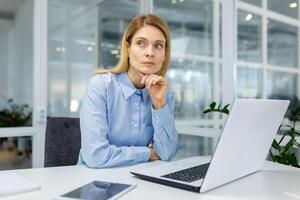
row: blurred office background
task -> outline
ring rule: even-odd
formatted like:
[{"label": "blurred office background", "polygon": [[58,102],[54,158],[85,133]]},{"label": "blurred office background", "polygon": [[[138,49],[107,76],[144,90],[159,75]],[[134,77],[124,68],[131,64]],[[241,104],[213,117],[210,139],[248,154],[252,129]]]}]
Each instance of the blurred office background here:
[{"label": "blurred office background", "polygon": [[300,25],[299,14],[299,0],[235,0],[236,11],[232,16],[236,20],[236,44],[223,48],[227,51],[234,51],[233,46],[237,46],[236,66],[222,68],[222,31],[231,28],[221,22],[224,16],[222,16],[222,0],[65,0],[0,0],[0,169],[37,167],[42,165],[44,134],[46,116],[78,117],[82,98],[88,81],[96,67],[110,68],[117,63],[119,56],[119,46],[122,35],[128,23],[134,16],[143,12],[152,12],[165,20],[171,29],[172,43],[172,60],[167,76],[171,83],[171,88],[175,97],[175,115],[177,127],[180,133],[180,150],[176,158],[194,155],[210,155],[216,143],[224,117],[217,114],[204,116],[202,112],[213,100],[220,102],[229,92],[221,87],[229,80],[223,80],[222,72],[232,73],[237,81],[235,91],[238,97],[247,98],[267,98],[290,99],[293,107],[299,104],[299,29]]}]

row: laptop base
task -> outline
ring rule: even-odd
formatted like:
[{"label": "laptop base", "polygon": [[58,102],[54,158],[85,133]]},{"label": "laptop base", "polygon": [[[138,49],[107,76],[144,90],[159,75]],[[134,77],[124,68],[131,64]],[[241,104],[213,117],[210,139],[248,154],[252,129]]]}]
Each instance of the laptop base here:
[{"label": "laptop base", "polygon": [[189,185],[187,185],[171,181],[159,179],[154,177],[147,176],[142,174],[140,174],[133,172],[129,172],[132,174],[144,180],[145,180],[161,184],[169,186],[186,190],[199,193],[201,187],[197,187]]}]

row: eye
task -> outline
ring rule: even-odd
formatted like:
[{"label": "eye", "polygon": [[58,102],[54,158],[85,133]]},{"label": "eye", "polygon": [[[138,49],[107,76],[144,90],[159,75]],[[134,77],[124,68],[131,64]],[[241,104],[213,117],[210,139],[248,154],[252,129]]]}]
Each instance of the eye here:
[{"label": "eye", "polygon": [[137,45],[141,47],[145,47],[146,46],[146,42],[142,40],[138,40],[136,43]]},{"label": "eye", "polygon": [[156,43],[155,46],[156,49],[163,49],[164,47],[164,45],[160,43]]}]

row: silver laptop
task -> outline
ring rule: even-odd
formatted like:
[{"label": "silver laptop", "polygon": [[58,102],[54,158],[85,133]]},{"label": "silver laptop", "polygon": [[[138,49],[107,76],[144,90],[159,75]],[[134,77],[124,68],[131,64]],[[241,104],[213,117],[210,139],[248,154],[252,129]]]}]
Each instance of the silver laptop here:
[{"label": "silver laptop", "polygon": [[288,107],[290,101],[284,100],[243,99],[236,99],[232,106],[216,148],[212,157],[207,159],[199,157],[195,157],[177,161],[165,163],[149,168],[131,171],[131,173],[142,179],[196,192],[205,192],[212,189],[258,171],[263,165],[269,149],[280,125]]}]

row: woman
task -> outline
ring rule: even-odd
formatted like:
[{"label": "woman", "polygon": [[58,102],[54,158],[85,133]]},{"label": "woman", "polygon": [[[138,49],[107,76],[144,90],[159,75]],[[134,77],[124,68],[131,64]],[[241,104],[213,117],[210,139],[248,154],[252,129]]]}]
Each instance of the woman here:
[{"label": "woman", "polygon": [[83,101],[80,114],[80,122],[82,138],[82,146],[80,152],[78,164],[85,164],[90,167],[99,168],[130,165],[151,160],[169,160],[176,154],[177,148],[178,135],[175,128],[173,115],[174,105],[173,99],[171,93],[168,89],[168,82],[164,77],[167,71],[170,60],[170,41],[169,30],[163,21],[159,17],[149,14],[135,17],[129,24],[126,31],[123,36],[121,44],[121,53],[119,62],[113,69],[106,71],[98,71],[98,74],[92,77],[88,85]]}]

